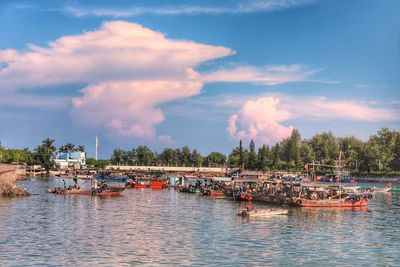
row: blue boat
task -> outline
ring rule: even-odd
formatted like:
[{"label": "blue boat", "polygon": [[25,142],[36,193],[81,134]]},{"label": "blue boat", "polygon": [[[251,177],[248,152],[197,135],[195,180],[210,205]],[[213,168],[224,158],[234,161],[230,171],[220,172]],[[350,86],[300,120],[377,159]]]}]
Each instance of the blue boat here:
[{"label": "blue boat", "polygon": [[121,183],[125,183],[128,179],[128,177],[103,177],[99,176],[95,178],[98,181],[112,182]]},{"label": "blue boat", "polygon": [[283,177],[282,180],[284,182],[302,182],[303,179],[300,177]]}]

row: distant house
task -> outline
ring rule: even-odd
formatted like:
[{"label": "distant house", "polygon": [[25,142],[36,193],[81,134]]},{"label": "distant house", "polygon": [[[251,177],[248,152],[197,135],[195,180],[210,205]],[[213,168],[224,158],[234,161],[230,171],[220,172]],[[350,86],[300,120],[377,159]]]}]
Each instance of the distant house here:
[{"label": "distant house", "polygon": [[73,152],[57,152],[55,155],[54,159],[55,163],[59,165],[61,169],[66,169],[72,167],[78,169],[82,168],[86,166],[86,153],[84,152],[79,151],[75,151]]}]

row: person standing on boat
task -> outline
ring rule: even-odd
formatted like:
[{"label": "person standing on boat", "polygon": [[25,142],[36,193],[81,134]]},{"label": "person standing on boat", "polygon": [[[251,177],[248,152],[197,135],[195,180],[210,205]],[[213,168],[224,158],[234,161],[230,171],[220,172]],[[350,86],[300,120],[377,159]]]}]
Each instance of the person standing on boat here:
[{"label": "person standing on boat", "polygon": [[98,187],[98,183],[96,179],[94,179],[94,188],[97,192]]},{"label": "person standing on boat", "polygon": [[65,179],[61,180],[63,181],[64,191],[66,188],[66,183]]},{"label": "person standing on boat", "polygon": [[74,184],[74,188],[77,189],[78,189],[78,180],[75,176],[75,178],[73,178]]}]

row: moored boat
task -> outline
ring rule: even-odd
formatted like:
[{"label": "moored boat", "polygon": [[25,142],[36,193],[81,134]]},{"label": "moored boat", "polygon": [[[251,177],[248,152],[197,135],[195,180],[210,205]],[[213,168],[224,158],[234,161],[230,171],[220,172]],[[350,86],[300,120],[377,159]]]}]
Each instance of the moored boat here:
[{"label": "moored boat", "polygon": [[391,188],[392,187],[386,187],[382,188],[376,187],[374,186],[372,189],[373,192],[376,193],[386,193],[390,192]]},{"label": "moored boat", "polygon": [[286,215],[288,214],[288,210],[284,209],[251,209],[247,208],[247,209],[241,211],[237,213],[238,216],[247,217],[267,217],[277,215]]},{"label": "moored boat", "polygon": [[76,188],[70,189],[57,188],[53,189],[48,189],[48,193],[51,193],[65,195],[83,195],[104,196],[117,196],[121,195],[125,188],[117,187],[106,187],[108,188],[99,189],[101,188],[95,189],[74,189]]},{"label": "moored boat", "polygon": [[164,189],[162,188],[166,187],[163,180],[151,180],[150,183],[149,187],[152,189]]},{"label": "moored boat", "polygon": [[308,199],[300,197],[294,197],[290,198],[288,202],[290,205],[304,207],[348,207],[352,208],[357,207],[365,207],[368,203],[369,199],[371,198],[371,194],[367,193],[362,194],[348,194],[347,196],[343,197],[327,199]]}]

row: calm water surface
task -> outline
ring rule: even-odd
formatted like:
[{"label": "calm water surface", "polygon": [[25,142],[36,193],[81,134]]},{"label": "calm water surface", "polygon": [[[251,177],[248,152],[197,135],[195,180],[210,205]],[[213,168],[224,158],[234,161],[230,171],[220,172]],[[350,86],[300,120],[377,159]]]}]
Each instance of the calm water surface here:
[{"label": "calm water surface", "polygon": [[[174,266],[214,266],[218,265],[227,266],[288,266],[299,265],[316,266],[361,265],[400,266],[400,196],[396,194],[379,194],[368,204],[368,210],[307,209],[291,208],[288,215],[250,220],[245,220],[235,215],[241,204],[232,201],[181,193],[171,190],[163,190],[157,191],[148,189],[126,190],[122,197],[106,198],[86,196],[63,196],[45,193],[47,188],[61,185],[61,180],[53,178],[40,179],[20,183],[34,194],[30,197],[18,199],[0,199],[0,266],[130,266],[134,265],[153,266],[163,265]],[[253,204],[257,207],[269,207],[261,204]]]}]

